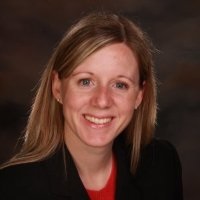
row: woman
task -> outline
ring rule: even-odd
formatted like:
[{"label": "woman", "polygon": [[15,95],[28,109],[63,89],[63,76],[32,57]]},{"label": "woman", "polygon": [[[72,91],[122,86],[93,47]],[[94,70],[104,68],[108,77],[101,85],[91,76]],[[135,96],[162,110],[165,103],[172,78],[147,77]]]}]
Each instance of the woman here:
[{"label": "woman", "polygon": [[109,13],[93,13],[83,18],[70,28],[54,52],[42,76],[29,119],[21,151],[7,163],[3,165],[0,174],[0,187],[1,199],[102,199],[106,200],[119,199],[178,200],[182,198],[181,168],[178,156],[173,146],[167,142],[155,139],[153,135],[156,118],[156,89],[152,58],[153,49],[146,35],[132,22],[124,17]]}]

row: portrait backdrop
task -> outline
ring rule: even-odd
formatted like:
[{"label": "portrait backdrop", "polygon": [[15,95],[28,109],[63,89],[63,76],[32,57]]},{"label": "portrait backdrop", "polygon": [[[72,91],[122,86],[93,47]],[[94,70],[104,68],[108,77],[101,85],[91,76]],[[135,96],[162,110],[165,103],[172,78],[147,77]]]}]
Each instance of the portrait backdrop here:
[{"label": "portrait backdrop", "polygon": [[43,1],[27,0],[1,0],[0,3],[0,163],[4,162],[16,152],[20,145],[16,146],[17,139],[23,133],[38,81],[46,63],[57,43],[61,38],[68,27],[78,18],[90,11],[99,10],[110,10],[124,15],[138,23],[149,35],[158,51],[155,55],[155,65],[158,82],[158,121],[156,129],[156,136],[168,140],[175,145],[180,156],[183,170],[183,176],[184,196],[186,200],[195,200],[200,199],[199,187],[200,183],[200,144],[200,44],[200,1],[192,0],[175,1],[171,0],[153,0],[149,1],[143,0],[76,0],[72,1],[62,0],[47,0]]}]

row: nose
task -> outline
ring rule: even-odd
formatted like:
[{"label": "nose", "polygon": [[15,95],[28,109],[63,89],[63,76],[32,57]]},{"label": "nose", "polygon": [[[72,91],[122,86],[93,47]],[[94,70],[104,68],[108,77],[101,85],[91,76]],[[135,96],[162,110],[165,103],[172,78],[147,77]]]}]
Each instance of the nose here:
[{"label": "nose", "polygon": [[112,98],[111,93],[109,90],[109,88],[105,87],[100,87],[97,89],[96,90],[92,98],[92,102],[93,106],[103,109],[109,108],[113,103],[113,102]]}]

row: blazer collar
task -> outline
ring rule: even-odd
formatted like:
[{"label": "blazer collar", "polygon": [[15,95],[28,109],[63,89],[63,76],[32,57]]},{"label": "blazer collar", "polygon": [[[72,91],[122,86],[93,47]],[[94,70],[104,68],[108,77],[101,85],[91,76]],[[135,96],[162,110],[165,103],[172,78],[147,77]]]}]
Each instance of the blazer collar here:
[{"label": "blazer collar", "polygon": [[[45,162],[45,169],[47,173],[49,184],[50,189],[53,195],[58,196],[63,196],[67,197],[72,200],[89,200],[87,192],[82,183],[72,158],[66,147],[63,147],[57,151],[54,155]],[[117,172],[116,195],[116,200],[126,199],[127,200],[140,200],[140,192],[135,183],[134,177],[131,175],[129,167],[129,162],[127,157],[127,153],[122,145],[117,142],[114,146],[114,153],[116,157],[117,165]]]},{"label": "blazer collar", "polygon": [[125,200],[130,200],[134,199],[135,200],[139,200],[141,199],[140,190],[136,183],[134,176],[130,173],[130,161],[129,152],[126,145],[117,139],[115,142],[113,150],[116,157],[117,163],[117,171],[118,171],[117,175],[116,196],[116,200],[127,199]]},{"label": "blazer collar", "polygon": [[78,199],[85,200],[89,200],[89,198],[85,189],[81,181],[74,163],[72,158],[67,150],[64,146],[58,150],[51,158],[46,161],[45,165],[45,169],[46,169],[49,182],[49,186],[51,191],[54,196],[59,196],[68,197],[68,199],[75,200],[80,200]]}]

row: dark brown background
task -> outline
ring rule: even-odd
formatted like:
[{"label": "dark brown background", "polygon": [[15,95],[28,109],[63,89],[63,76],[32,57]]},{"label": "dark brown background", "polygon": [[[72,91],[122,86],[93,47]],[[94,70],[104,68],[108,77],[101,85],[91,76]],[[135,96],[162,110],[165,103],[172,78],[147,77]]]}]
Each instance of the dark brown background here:
[{"label": "dark brown background", "polygon": [[156,69],[159,82],[159,95],[158,93],[159,107],[158,124],[156,133],[159,137],[168,139],[175,145],[179,153],[182,162],[183,170],[184,194],[186,200],[196,200],[200,199],[200,150],[199,146],[200,140],[200,57],[200,27],[200,1],[196,0],[181,1],[165,0],[139,0],[71,0],[1,0],[0,3],[0,162],[4,161],[11,156],[14,151],[16,140],[24,128],[34,93],[33,89],[38,81],[45,64],[57,43],[61,38],[68,26],[78,17],[89,11],[97,9],[107,9],[119,12],[131,18],[136,20],[151,37],[155,45],[161,52],[155,56]]}]

